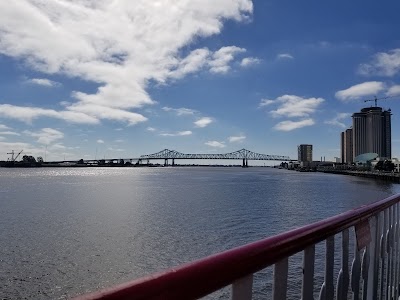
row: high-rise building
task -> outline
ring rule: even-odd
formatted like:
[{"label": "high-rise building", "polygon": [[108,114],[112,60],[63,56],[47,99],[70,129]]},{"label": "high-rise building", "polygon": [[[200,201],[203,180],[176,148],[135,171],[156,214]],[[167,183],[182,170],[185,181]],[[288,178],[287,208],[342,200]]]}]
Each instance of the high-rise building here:
[{"label": "high-rise building", "polygon": [[352,128],[350,128],[341,133],[341,159],[342,163],[352,163],[353,161],[353,137]]},{"label": "high-rise building", "polygon": [[298,146],[298,161],[303,162],[312,162],[312,145],[306,144],[302,144]]},{"label": "high-rise building", "polygon": [[381,107],[370,107],[368,108],[364,108],[359,112],[353,114],[353,128],[352,133],[353,151],[352,155],[353,159],[360,154],[369,153],[377,153],[380,157],[391,158],[391,110],[383,111]]}]

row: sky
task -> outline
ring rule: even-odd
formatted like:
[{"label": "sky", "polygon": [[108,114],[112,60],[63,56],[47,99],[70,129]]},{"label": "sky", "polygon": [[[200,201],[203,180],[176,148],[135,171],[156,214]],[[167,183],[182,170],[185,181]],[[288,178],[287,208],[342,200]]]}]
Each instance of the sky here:
[{"label": "sky", "polygon": [[340,132],[351,126],[351,114],[374,104],[370,99],[378,98],[378,105],[392,110],[392,152],[394,157],[400,157],[400,17],[400,1],[365,1],[211,0],[114,0],[30,0],[4,1],[0,3],[0,160],[6,160],[11,150],[51,160],[109,158],[131,158],[160,151],[165,148],[185,153],[226,153],[244,148],[259,153],[297,157],[297,144],[313,144],[314,160],[324,157],[328,160],[340,156]]}]

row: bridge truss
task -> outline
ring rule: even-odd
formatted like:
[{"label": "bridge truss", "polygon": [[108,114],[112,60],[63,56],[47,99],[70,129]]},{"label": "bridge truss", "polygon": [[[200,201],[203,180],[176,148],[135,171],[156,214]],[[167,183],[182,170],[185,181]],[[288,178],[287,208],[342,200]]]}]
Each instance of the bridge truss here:
[{"label": "bridge truss", "polygon": [[253,160],[266,160],[285,161],[289,161],[290,159],[288,156],[272,155],[256,153],[246,149],[242,149],[237,151],[223,154],[187,154],[179,152],[174,150],[165,149],[156,153],[145,155],[141,155],[140,158],[142,160],[165,159],[163,160],[172,159],[232,159]]}]

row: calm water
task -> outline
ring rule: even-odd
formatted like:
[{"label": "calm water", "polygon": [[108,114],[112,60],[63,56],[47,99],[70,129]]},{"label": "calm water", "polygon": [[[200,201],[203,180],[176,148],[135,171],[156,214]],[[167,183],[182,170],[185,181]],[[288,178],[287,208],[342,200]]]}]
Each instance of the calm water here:
[{"label": "calm water", "polygon": [[357,207],[399,192],[400,185],[347,176],[317,173],[304,173],[266,168],[205,168],[98,168],[0,169],[0,299],[62,299],[116,284],[253,241]]}]

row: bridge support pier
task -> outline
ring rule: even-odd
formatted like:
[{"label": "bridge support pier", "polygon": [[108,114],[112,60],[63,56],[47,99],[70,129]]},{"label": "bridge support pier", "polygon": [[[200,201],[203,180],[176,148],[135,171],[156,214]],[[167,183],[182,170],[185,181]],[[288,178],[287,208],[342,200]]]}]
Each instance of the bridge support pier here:
[{"label": "bridge support pier", "polygon": [[176,160],[172,159],[172,166],[175,166],[175,161]]},{"label": "bridge support pier", "polygon": [[244,158],[243,159],[242,166],[243,168],[248,167],[248,159]]},{"label": "bridge support pier", "polygon": [[164,166],[168,166],[168,159],[165,159],[164,162]]}]

